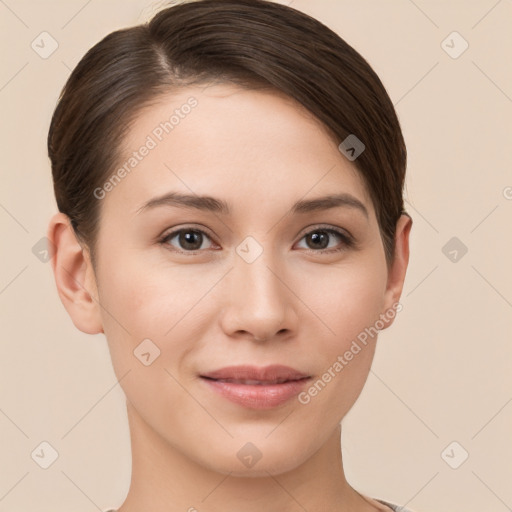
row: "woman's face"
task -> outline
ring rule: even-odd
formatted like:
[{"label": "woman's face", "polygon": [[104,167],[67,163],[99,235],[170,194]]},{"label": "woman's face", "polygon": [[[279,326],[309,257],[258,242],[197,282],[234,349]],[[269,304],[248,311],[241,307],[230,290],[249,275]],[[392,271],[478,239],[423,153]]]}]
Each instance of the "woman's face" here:
[{"label": "woman's face", "polygon": [[[388,272],[374,208],[353,163],[343,156],[317,120],[288,98],[269,91],[246,90],[232,85],[220,84],[205,89],[190,87],[171,94],[142,112],[128,133],[118,178],[96,193],[101,205],[101,221],[97,244],[96,282],[99,302],[97,313],[109,344],[113,365],[127,398],[129,410],[171,448],[207,468],[236,475],[276,473],[292,469],[311,456],[328,440],[360,394],[370,369],[376,338],[362,334],[390,310],[396,298],[387,287]],[[254,366],[285,365],[311,378],[298,384],[252,384],[212,381],[201,376],[226,367],[242,365]],[[340,193],[351,200],[336,205],[313,201]],[[185,205],[171,199],[170,194],[190,196]],[[230,374],[233,379],[246,374]],[[260,460],[252,467],[251,458]]]}]

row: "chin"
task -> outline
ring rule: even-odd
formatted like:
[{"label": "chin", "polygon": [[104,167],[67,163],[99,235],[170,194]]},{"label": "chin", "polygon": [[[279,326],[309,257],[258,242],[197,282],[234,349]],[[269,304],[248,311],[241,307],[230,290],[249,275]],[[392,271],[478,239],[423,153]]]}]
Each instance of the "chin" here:
[{"label": "chin", "polygon": [[212,469],[219,473],[235,477],[252,478],[268,478],[270,475],[275,476],[294,470],[297,466],[289,461],[283,459],[283,453],[277,453],[278,457],[276,460],[263,462],[263,458],[259,461],[251,468],[244,468],[242,464],[227,460],[225,465],[214,467]]},{"label": "chin", "polygon": [[234,440],[219,453],[210,452],[208,460],[201,462],[211,470],[222,474],[240,477],[258,478],[263,477],[267,478],[271,475],[279,475],[293,470],[302,464],[307,458],[303,443],[284,445],[281,439],[276,437],[275,443],[263,437],[259,440],[247,441]]}]

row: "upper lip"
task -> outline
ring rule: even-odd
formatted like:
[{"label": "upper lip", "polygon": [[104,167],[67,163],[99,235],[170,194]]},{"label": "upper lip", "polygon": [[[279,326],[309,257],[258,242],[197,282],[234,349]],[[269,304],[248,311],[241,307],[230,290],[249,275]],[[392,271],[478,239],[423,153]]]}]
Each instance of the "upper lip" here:
[{"label": "upper lip", "polygon": [[200,376],[218,380],[222,379],[237,380],[249,380],[271,382],[281,382],[293,380],[297,380],[309,377],[309,375],[303,373],[293,368],[282,365],[271,365],[263,367],[258,367],[248,365],[232,366],[222,368],[217,370],[202,374]]}]

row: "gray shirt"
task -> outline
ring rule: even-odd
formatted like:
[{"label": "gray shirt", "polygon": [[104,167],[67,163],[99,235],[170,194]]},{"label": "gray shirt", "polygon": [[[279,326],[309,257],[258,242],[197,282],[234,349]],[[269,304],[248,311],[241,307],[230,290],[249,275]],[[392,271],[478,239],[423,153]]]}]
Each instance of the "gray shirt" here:
[{"label": "gray shirt", "polygon": [[373,498],[378,502],[381,503],[387,506],[394,512],[413,512],[412,510],[393,504],[383,500]]}]

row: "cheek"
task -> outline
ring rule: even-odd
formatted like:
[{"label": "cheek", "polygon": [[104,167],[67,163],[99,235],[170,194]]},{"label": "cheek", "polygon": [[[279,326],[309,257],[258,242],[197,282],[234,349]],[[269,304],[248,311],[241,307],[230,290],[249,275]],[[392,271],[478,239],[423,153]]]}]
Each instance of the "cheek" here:
[{"label": "cheek", "polygon": [[302,402],[305,406],[321,409],[329,420],[334,423],[340,420],[352,406],[362,390],[369,373],[375,349],[376,336],[375,323],[379,318],[384,302],[384,294],[386,274],[377,264],[372,268],[344,269],[332,273],[328,283],[317,279],[322,286],[317,287],[315,292],[303,290],[304,296],[321,321],[315,321],[321,330],[315,338],[316,351],[315,356],[321,364],[317,378],[305,392]]},{"label": "cheek", "polygon": [[184,299],[182,285],[175,280],[165,281],[158,269],[145,267],[125,254],[123,258],[107,272],[103,273],[103,284],[100,298],[103,308],[104,331],[107,338],[113,366],[127,399],[132,403],[137,411],[150,423],[154,414],[158,414],[158,421],[168,425],[172,424],[174,406],[192,414],[194,405],[177,382],[182,380],[175,370],[191,349],[187,338],[192,335],[185,316],[190,307],[188,298]]},{"label": "cheek", "polygon": [[170,302],[176,304],[180,292],[179,285],[167,275],[159,271],[155,264],[150,264],[138,248],[131,248],[129,240],[122,240],[114,245],[103,240],[100,273],[101,289],[100,300],[105,310],[102,314],[107,325],[113,330],[125,327],[124,334],[143,335],[147,337],[156,332],[155,318],[160,318],[160,310],[167,310],[171,315],[173,310],[169,306]]},{"label": "cheek", "polygon": [[167,288],[167,295],[162,295],[160,289],[164,287],[164,283],[156,284],[154,269],[142,265],[126,251],[122,255],[117,252],[115,247],[104,247],[103,255],[101,270],[99,277],[100,283],[99,298],[101,305],[101,312],[105,335],[108,340],[114,365],[121,369],[133,365],[134,349],[145,339],[156,339],[164,329],[168,330],[158,320],[161,316],[160,310],[172,311],[167,302],[173,302],[172,288]]},{"label": "cheek", "polygon": [[[324,334],[322,338],[326,345],[325,349],[329,353],[338,352],[342,350],[366,328],[374,325],[382,311],[385,295],[386,270],[377,262],[342,268],[331,268],[327,274],[319,270],[316,275],[308,277],[308,283],[304,284],[301,298],[319,318],[318,323]],[[315,287],[310,285],[316,283]]]},{"label": "cheek", "polygon": [[[194,347],[188,340],[193,339],[200,339],[200,322],[196,321],[203,305],[199,303],[216,276],[201,283],[191,272],[187,272],[177,267],[163,269],[157,265],[148,265],[139,257],[132,257],[126,251],[121,258],[116,258],[115,249],[110,254],[110,261],[116,264],[105,264],[101,276],[101,289],[100,298],[105,335],[109,343],[113,364],[119,374],[126,372],[132,365],[138,366],[137,353],[146,347],[158,355],[154,365],[170,368],[177,365]],[[147,343],[148,338],[154,345]]]}]

